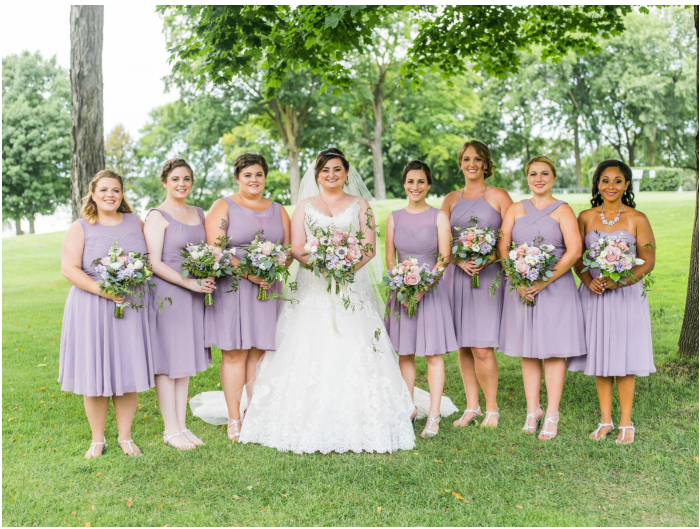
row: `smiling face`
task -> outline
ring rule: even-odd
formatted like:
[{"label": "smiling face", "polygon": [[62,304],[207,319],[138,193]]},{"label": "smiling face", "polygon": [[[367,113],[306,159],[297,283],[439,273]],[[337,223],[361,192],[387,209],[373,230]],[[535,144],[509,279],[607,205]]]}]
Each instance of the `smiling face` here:
[{"label": "smiling face", "polygon": [[241,193],[250,198],[257,198],[263,193],[265,185],[265,173],[261,165],[254,164],[243,168],[238,175],[237,180],[239,187]]},{"label": "smiling face", "polygon": [[344,167],[342,161],[338,158],[333,158],[326,163],[318,175],[317,182],[322,186],[324,190],[332,191],[337,190],[342,188],[347,179],[347,172]]},{"label": "smiling face", "polygon": [[184,199],[190,194],[193,186],[193,179],[187,167],[181,166],[172,170],[168,175],[167,180],[163,185],[166,190],[169,197]]},{"label": "smiling face", "polygon": [[547,163],[541,162],[535,162],[530,165],[527,176],[528,184],[531,190],[534,195],[546,195],[551,194],[551,190],[556,177],[555,177],[551,168]]},{"label": "smiling face", "polygon": [[428,179],[424,171],[419,169],[413,170],[407,172],[404,187],[404,188],[410,201],[415,202],[419,202],[425,199],[427,193],[431,186],[428,182]]},{"label": "smiling face", "polygon": [[621,199],[624,192],[629,186],[630,182],[626,181],[623,173],[619,167],[608,167],[601,174],[598,184],[598,189],[605,201],[610,202],[614,202]]},{"label": "smiling face", "polygon": [[484,178],[485,161],[483,159],[478,153],[474,147],[470,146],[465,151],[462,156],[460,167],[465,176],[466,179],[471,180],[483,180]]},{"label": "smiling face", "polygon": [[120,182],[116,178],[104,177],[99,180],[95,186],[95,190],[91,195],[93,201],[95,202],[98,212],[109,213],[115,213],[121,204],[123,196],[123,192]]}]

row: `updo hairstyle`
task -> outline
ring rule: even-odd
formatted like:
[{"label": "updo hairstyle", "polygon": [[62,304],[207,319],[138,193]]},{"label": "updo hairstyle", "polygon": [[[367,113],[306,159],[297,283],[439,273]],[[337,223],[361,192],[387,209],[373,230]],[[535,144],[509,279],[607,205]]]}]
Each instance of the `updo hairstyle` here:
[{"label": "updo hairstyle", "polygon": [[318,177],[328,161],[339,158],[347,174],[350,167],[350,163],[345,157],[342,151],[336,148],[329,148],[319,152],[314,166],[316,182],[318,181]]},{"label": "updo hairstyle", "polygon": [[160,177],[161,182],[165,184],[167,181],[169,175],[175,168],[180,167],[187,167],[193,182],[194,180],[194,175],[192,169],[188,163],[184,159],[178,158],[174,158],[169,160],[168,160],[163,164]]},{"label": "updo hairstyle", "polygon": [[402,173],[401,180],[402,185],[405,185],[407,177],[408,172],[414,170],[418,170],[423,171],[426,177],[428,184],[432,186],[433,180],[431,171],[428,165],[422,161],[418,160],[412,160],[405,166]]},{"label": "updo hairstyle", "polygon": [[263,155],[250,153],[245,153],[238,156],[234,163],[234,178],[238,180],[242,171],[246,168],[255,165],[260,165],[263,170],[265,177],[267,176],[269,169],[268,165]]},{"label": "updo hairstyle", "polygon": [[496,166],[493,161],[491,152],[487,145],[477,140],[471,140],[464,143],[458,154],[458,166],[461,167],[462,159],[465,152],[469,147],[473,147],[484,162],[484,167],[483,171],[485,180],[491,177],[495,172]]}]

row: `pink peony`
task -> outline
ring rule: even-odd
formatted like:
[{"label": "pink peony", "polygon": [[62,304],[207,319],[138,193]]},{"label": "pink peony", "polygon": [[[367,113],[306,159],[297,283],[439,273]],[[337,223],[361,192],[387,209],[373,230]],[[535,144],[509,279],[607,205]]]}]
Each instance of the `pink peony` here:
[{"label": "pink peony", "polygon": [[620,257],[622,253],[620,249],[616,247],[612,246],[608,246],[604,249],[607,253],[605,260],[606,262],[611,264],[617,261]]},{"label": "pink peony", "polygon": [[414,266],[411,267],[410,272],[412,274],[419,274],[421,269],[419,266],[414,265]]},{"label": "pink peony", "polygon": [[342,244],[343,242],[343,236],[336,232],[331,236],[331,243],[334,245],[338,246]]},{"label": "pink peony", "polygon": [[109,257],[105,257],[101,259],[100,263],[105,266],[109,266],[111,262],[110,258]]},{"label": "pink peony", "polygon": [[531,266],[530,264],[526,262],[523,258],[518,258],[515,262],[515,267],[516,271],[522,275],[525,275],[530,270]]},{"label": "pink peony", "polygon": [[280,266],[284,266],[286,262],[287,257],[286,254],[280,253],[277,258],[277,265]]},{"label": "pink peony", "polygon": [[619,249],[624,252],[628,250],[629,248],[626,242],[624,241],[620,241],[618,247]]},{"label": "pink peony", "polygon": [[465,243],[466,248],[467,247],[469,247],[473,246],[473,242],[471,240],[467,240]]},{"label": "pink peony", "polygon": [[467,232],[466,236],[466,240],[468,241],[472,241],[475,237],[475,233],[473,232]]},{"label": "pink peony", "polygon": [[360,249],[356,244],[348,249],[348,252],[347,257],[351,258],[353,263],[361,258],[361,251]]},{"label": "pink peony", "polygon": [[633,266],[633,260],[630,256],[623,254],[620,259],[622,263],[625,270],[630,270]]},{"label": "pink peony", "polygon": [[356,237],[352,236],[349,236],[347,239],[347,244],[351,246],[355,245],[358,242]]},{"label": "pink peony", "polygon": [[274,249],[274,245],[272,242],[266,241],[262,243],[261,247],[261,251],[264,255],[269,256],[272,252]]},{"label": "pink peony", "polygon": [[541,254],[541,250],[537,247],[533,246],[529,247],[528,247],[525,252],[526,255],[537,255]]},{"label": "pink peony", "polygon": [[214,256],[216,262],[219,263],[223,256],[223,251],[221,248],[217,247],[210,247],[212,255]]},{"label": "pink peony", "polygon": [[123,263],[127,262],[128,257],[127,256],[122,254],[123,255],[118,256],[117,258],[117,262]]},{"label": "pink peony", "polygon": [[406,285],[411,286],[417,285],[420,281],[420,275],[417,273],[409,273],[404,277],[404,281]]}]

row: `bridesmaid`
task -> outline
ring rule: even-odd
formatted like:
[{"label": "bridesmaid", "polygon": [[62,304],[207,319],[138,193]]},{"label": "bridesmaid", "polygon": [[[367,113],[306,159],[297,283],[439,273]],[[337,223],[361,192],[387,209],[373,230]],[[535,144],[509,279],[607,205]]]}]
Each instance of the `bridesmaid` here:
[{"label": "bridesmaid", "polygon": [[[430,407],[427,425],[420,436],[434,437],[438,433],[440,418],[440,406],[445,377],[443,354],[457,349],[457,345],[446,288],[440,281],[436,291],[418,293],[418,306],[414,317],[409,318],[405,306],[396,307],[395,298],[388,298],[385,320],[386,327],[393,346],[399,355],[399,368],[412,396],[416,374],[415,356],[425,357],[427,362],[430,397]],[[448,267],[451,248],[451,237],[449,219],[445,213],[428,205],[425,199],[432,184],[431,170],[424,162],[415,160],[408,163],[403,170],[402,183],[409,199],[406,208],[392,212],[387,219],[385,248],[386,264],[390,275],[397,263],[409,257],[417,258],[420,267],[426,263],[433,269]],[[412,417],[413,422],[417,414],[416,408]]]},{"label": "bridesmaid", "polygon": [[[58,378],[63,390],[84,396],[85,411],[92,431],[92,442],[84,458],[100,457],[106,447],[105,424],[111,396],[118,425],[118,442],[126,455],[137,456],[142,454],[132,440],[131,429],[136,408],[138,392],[149,390],[154,384],[154,376],[147,310],[124,309],[123,318],[115,318],[113,303],[124,303],[124,297],[101,293],[96,281],[101,279],[92,263],[95,259],[107,256],[114,241],[126,252],[134,251],[145,254],[147,249],[142,230],[143,222],[133,213],[124,196],[122,177],[113,171],[104,170],[97,173],[89,185],[89,192],[82,200],[81,219],[74,221],[63,240],[61,272],[73,285],[68,294],[63,317]],[[141,299],[141,304],[147,304],[150,297],[146,291],[146,299]]]},{"label": "bridesmaid", "polygon": [[[492,263],[498,258],[495,254],[491,263],[484,265],[475,265],[473,260],[453,259],[456,266],[449,269],[448,278],[451,293],[453,317],[459,349],[459,364],[467,401],[467,407],[460,419],[454,422],[454,426],[467,426],[476,422],[477,417],[482,415],[479,404],[479,386],[483,391],[486,402],[486,417],[480,426],[496,427],[499,419],[499,409],[497,403],[498,367],[494,352],[499,343],[500,320],[503,301],[503,289],[499,287],[495,295],[490,295],[490,284],[502,268]],[[465,187],[446,195],[441,209],[448,214],[454,235],[458,235],[457,227],[464,228],[475,225],[471,222],[472,217],[478,218],[476,225],[482,228],[490,227],[497,231],[501,226],[503,216],[513,202],[506,190],[487,185],[486,180],[494,174],[495,168],[489,148],[481,142],[474,140],[465,143],[459,152],[458,160],[465,179]],[[480,287],[472,287],[471,277],[479,273]]]},{"label": "bridesmaid", "polygon": [[194,277],[182,278],[182,249],[189,245],[205,242],[204,214],[200,208],[186,205],[185,201],[193,188],[194,178],[191,168],[185,160],[176,158],[167,161],[163,166],[160,179],[167,193],[166,200],[157,208],[152,209],[147,216],[144,232],[154,273],[153,281],[157,286],[158,298],[172,298],[172,304],[159,313],[153,298],[149,308],[149,316],[154,363],[156,391],[164,425],[163,439],[165,443],[178,449],[192,449],[203,443],[186,427],[186,418],[189,378],[205,370],[212,361],[210,349],[204,346],[204,313],[203,294],[212,292],[215,287],[213,278],[201,279],[201,286]]},{"label": "bridesmaid", "polygon": [[611,415],[613,387],[616,380],[620,404],[621,418],[617,444],[628,444],[634,442],[634,425],[631,420],[636,376],[647,376],[655,371],[648,299],[641,294],[645,291],[641,279],[653,270],[655,264],[654,235],[647,217],[635,209],[634,195],[630,188],[632,175],[631,170],[623,161],[608,160],[599,164],[594,174],[592,208],[580,213],[578,221],[581,235],[589,248],[600,238],[612,234],[621,235],[632,250],[645,263],[632,268],[637,282],[625,278],[624,284],[600,277],[598,270],[580,272],[584,267],[582,260],[576,261],[575,270],[582,282],[579,289],[584,315],[588,356],[571,358],[568,367],[570,371],[584,371],[586,375],[595,376],[601,411],[602,421],[589,437],[595,440],[604,439],[614,428]]},{"label": "bridesmaid", "polygon": [[[556,177],[556,169],[553,162],[545,156],[538,156],[529,161],[526,167],[527,182],[534,196],[511,206],[506,213],[503,224],[503,237],[499,245],[500,254],[506,256],[511,243],[531,242],[538,237],[543,238],[542,244],[552,244],[558,261],[548,282],[537,280],[528,288],[521,288],[516,292],[505,292],[500,330],[499,347],[506,355],[522,357],[522,371],[528,411],[523,431],[533,433],[544,416],[544,425],[538,436],[542,441],[556,437],[559,418],[559,405],[566,373],[566,359],[586,355],[583,314],[571,267],[582,256],[582,242],[573,210],[564,202],[553,198],[551,190]],[[543,361],[548,400],[546,415],[539,402]],[[521,298],[537,302],[523,307]]]},{"label": "bridesmaid", "polygon": [[[246,383],[249,398],[257,364],[266,350],[276,350],[275,333],[277,302],[269,300],[257,300],[258,288],[270,289],[274,287],[256,276],[247,276],[239,281],[237,292],[230,292],[230,279],[225,278],[220,281],[213,295],[214,305],[207,307],[205,315],[205,345],[219,347],[222,351],[220,377],[229,413],[228,438],[237,441],[240,434],[241,419],[239,410],[241,393]],[[237,255],[232,262],[236,266],[240,261],[241,249],[248,246],[258,231],[264,230],[264,239],[286,245],[290,242],[290,220],[285,208],[263,196],[268,167],[265,159],[262,155],[246,153],[237,157],[234,166],[234,177],[239,187],[239,192],[215,202],[205,220],[207,240],[208,244],[214,244],[220,236],[232,237],[227,248],[235,248]],[[276,284],[274,290],[281,291],[281,284]],[[286,265],[292,264],[290,257]]]}]

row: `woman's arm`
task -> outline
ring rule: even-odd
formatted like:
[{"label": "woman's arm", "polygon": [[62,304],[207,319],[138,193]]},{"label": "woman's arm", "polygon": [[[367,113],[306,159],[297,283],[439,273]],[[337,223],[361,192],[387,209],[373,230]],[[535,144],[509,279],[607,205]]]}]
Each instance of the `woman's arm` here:
[{"label": "woman's arm", "polygon": [[506,211],[501,227],[502,235],[498,243],[498,250],[499,258],[502,259],[508,257],[509,252],[509,248],[512,242],[512,232],[515,221],[515,216],[519,203],[513,203]]},{"label": "woman's arm", "polygon": [[308,253],[304,248],[306,244],[305,219],[306,216],[305,207],[308,200],[306,199],[301,201],[296,206],[291,221],[291,247],[292,257],[303,265],[308,264],[309,255],[303,257],[303,254]]},{"label": "woman's arm", "polygon": [[385,260],[387,268],[387,273],[391,276],[391,272],[397,263],[396,251],[394,243],[394,229],[393,212],[389,214],[386,222],[385,235]]},{"label": "woman's arm", "polygon": [[[585,266],[581,257],[579,258],[574,265],[574,270],[577,275],[585,286],[594,293],[598,294],[602,294],[604,289],[600,277],[594,279],[590,273],[590,269],[583,273],[582,271]],[[591,209],[580,212],[578,219],[579,231],[582,241],[582,245],[585,244],[585,235],[587,232],[587,226],[590,219],[590,215]]]},{"label": "woman's arm", "polygon": [[438,248],[439,256],[434,269],[442,267],[443,269],[447,268],[451,261],[451,257],[452,237],[450,220],[448,215],[442,209],[438,214],[437,222],[438,238]]},{"label": "woman's arm", "polygon": [[612,290],[636,283],[653,270],[655,266],[655,257],[656,251],[654,234],[647,217],[641,212],[635,211],[634,220],[634,225],[636,229],[636,249],[638,258],[646,261],[641,265],[635,266],[632,270],[636,279],[636,281],[631,278],[623,278],[625,284],[608,280],[605,286],[606,290]]},{"label": "woman's arm", "polygon": [[63,241],[61,257],[61,267],[62,275],[72,284],[78,288],[88,292],[119,303],[124,303],[124,296],[112,296],[106,292],[100,293],[100,288],[96,281],[86,274],[82,269],[82,262],[84,246],[84,235],[79,221],[75,221],[70,227]]},{"label": "woman's arm", "polygon": [[360,229],[365,239],[361,241],[363,248],[370,248],[367,250],[363,250],[363,258],[354,268],[355,273],[363,267],[375,256],[377,251],[376,244],[376,224],[374,214],[368,202],[361,198],[359,199],[360,207],[359,217]]},{"label": "woman's arm", "polygon": [[[212,245],[217,244],[219,237],[226,237],[228,226],[228,205],[225,199],[218,199],[212,206],[212,207],[205,217],[205,228],[207,240],[207,244]],[[239,256],[232,256],[230,262],[231,266],[236,267],[240,262]]]},{"label": "woman's arm", "polygon": [[[281,215],[281,220],[283,228],[284,235],[283,240],[283,246],[291,245],[291,221],[287,211],[284,206],[280,205]],[[284,266],[289,267],[293,263],[294,259],[290,248],[287,255],[287,259]]]}]

